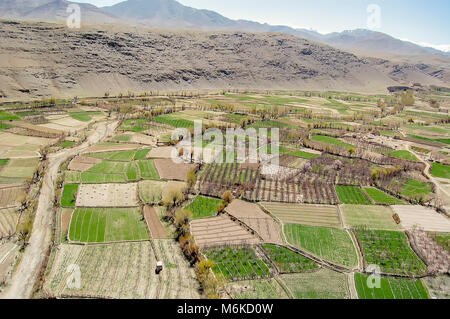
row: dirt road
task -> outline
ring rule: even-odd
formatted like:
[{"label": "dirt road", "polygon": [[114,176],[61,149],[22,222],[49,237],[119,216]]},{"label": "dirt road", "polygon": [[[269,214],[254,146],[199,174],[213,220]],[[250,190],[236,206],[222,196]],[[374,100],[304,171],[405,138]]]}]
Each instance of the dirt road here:
[{"label": "dirt road", "polygon": [[86,142],[79,146],[72,149],[67,149],[49,156],[48,166],[40,194],[34,222],[32,234],[28,245],[25,251],[20,264],[14,274],[9,287],[2,297],[8,299],[23,299],[31,297],[33,287],[39,275],[39,271],[44,261],[46,252],[51,243],[51,227],[53,216],[54,180],[56,180],[59,166],[70,157],[76,155],[88,147],[99,142],[107,137],[116,129],[118,122],[108,123],[104,122],[98,124],[96,129],[89,136]]}]

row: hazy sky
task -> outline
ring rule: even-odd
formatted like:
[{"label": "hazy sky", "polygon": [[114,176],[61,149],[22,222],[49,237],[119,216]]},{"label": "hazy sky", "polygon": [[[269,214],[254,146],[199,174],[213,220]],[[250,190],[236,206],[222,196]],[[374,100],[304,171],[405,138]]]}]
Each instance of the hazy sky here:
[{"label": "hazy sky", "polygon": [[[444,0],[177,0],[181,3],[195,8],[213,10],[231,19],[243,19],[278,25],[287,25],[293,27],[312,29],[324,33],[360,28],[368,28],[367,21],[370,14],[366,10],[370,4],[377,4],[380,9],[380,28],[371,28],[374,30],[386,33],[400,39],[407,40],[421,44],[426,44],[450,51],[450,0]],[[78,0],[78,2],[87,2],[100,6],[112,5],[124,0]]]}]

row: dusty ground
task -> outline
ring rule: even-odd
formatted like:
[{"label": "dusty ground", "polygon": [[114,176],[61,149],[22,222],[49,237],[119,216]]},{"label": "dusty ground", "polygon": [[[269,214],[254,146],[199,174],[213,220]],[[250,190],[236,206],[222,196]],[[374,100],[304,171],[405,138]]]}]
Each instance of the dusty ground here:
[{"label": "dusty ground", "polygon": [[150,159],[171,159],[172,157],[172,150],[175,148],[171,146],[166,146],[168,147],[159,147],[151,149],[151,151],[147,154],[147,158]]},{"label": "dusty ground", "polygon": [[154,162],[159,175],[161,179],[184,181],[188,180],[187,179],[187,173],[196,167],[196,164],[184,164],[186,163],[177,164],[172,161],[172,159],[155,159]]},{"label": "dusty ground", "polygon": [[133,207],[138,206],[137,189],[137,183],[129,183],[127,184],[80,184],[76,201],[76,207]]},{"label": "dusty ground", "polygon": [[82,172],[88,170],[97,164],[103,161],[101,160],[103,159],[93,158],[94,157],[77,156],[72,160],[68,166],[69,171],[70,170],[76,171],[80,171]]},{"label": "dusty ground", "polygon": [[159,239],[166,239],[167,237],[166,233],[163,226],[160,221],[158,216],[154,208],[147,205],[144,209],[143,213],[152,238]]}]

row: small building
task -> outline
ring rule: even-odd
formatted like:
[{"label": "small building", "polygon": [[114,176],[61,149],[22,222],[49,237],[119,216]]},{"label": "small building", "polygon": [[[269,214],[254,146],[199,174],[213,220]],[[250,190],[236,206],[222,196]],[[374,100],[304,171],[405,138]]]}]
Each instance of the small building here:
[{"label": "small building", "polygon": [[157,261],[156,265],[156,269],[155,271],[158,275],[163,269],[163,263],[161,261]]}]

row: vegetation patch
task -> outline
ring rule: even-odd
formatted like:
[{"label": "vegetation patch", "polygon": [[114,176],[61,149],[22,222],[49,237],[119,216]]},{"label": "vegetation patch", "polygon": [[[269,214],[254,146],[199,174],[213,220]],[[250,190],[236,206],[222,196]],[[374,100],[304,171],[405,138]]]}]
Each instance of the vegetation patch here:
[{"label": "vegetation patch", "polygon": [[92,243],[120,241],[143,240],[149,239],[149,234],[145,223],[144,218],[139,209],[133,208],[126,209],[122,208],[77,208],[73,214],[70,226],[69,235],[69,239],[74,242],[87,242]]},{"label": "vegetation patch", "polygon": [[271,266],[269,262],[258,256],[252,247],[217,247],[215,248],[209,248],[204,250],[204,253],[208,259],[213,261],[214,263],[213,269],[214,273],[223,275],[226,279],[231,281],[235,280],[263,278],[271,277]]},{"label": "vegetation patch", "polygon": [[371,203],[364,193],[361,189],[360,187],[354,186],[348,186],[336,185],[336,191],[339,199],[341,203],[348,204],[370,205]]},{"label": "vegetation patch", "polygon": [[430,171],[431,174],[435,177],[441,178],[445,178],[450,179],[450,166],[438,163],[432,163],[432,167]]},{"label": "vegetation patch", "polygon": [[261,246],[266,253],[269,257],[277,266],[280,272],[287,273],[296,273],[314,270],[319,268],[317,264],[313,261],[285,247],[271,244],[262,244]]},{"label": "vegetation patch", "polygon": [[319,227],[291,224],[285,224],[284,229],[288,242],[300,249],[304,249],[326,260],[345,266],[352,268],[356,266],[358,262],[355,248],[349,234],[345,230],[326,227]]},{"label": "vegetation patch", "polygon": [[353,147],[353,145],[346,143],[336,138],[323,135],[312,135],[311,139],[315,141],[319,141],[320,142],[338,146],[349,148]]},{"label": "vegetation patch", "polygon": [[396,150],[398,151],[394,151],[387,153],[387,154],[393,157],[402,159],[415,162],[419,162],[419,160],[415,155],[410,152],[406,150]]},{"label": "vegetation patch", "polygon": [[379,229],[382,230],[399,230],[400,228],[395,222],[392,216],[394,212],[388,207],[373,206],[361,205],[342,205],[341,208],[343,215],[345,224],[350,227],[355,228]]},{"label": "vegetation patch", "polygon": [[269,279],[265,279],[253,280],[234,282],[228,284],[227,289],[234,299],[290,299],[286,292],[275,279],[271,278]]},{"label": "vegetation patch", "polygon": [[405,202],[382,191],[376,188],[370,187],[364,187],[365,192],[366,192],[375,203],[381,205],[398,205],[405,204]]},{"label": "vegetation patch", "polygon": [[357,273],[354,274],[355,284],[359,299],[429,299],[427,291],[421,280],[417,280],[406,278],[384,277],[380,277],[380,288],[369,288],[368,283],[369,275]]},{"label": "vegetation patch", "polygon": [[62,194],[61,201],[61,206],[64,207],[73,207],[75,206],[77,191],[78,193],[79,184],[65,184],[64,187]]},{"label": "vegetation patch", "polygon": [[409,245],[406,235],[402,232],[379,230],[357,230],[356,232],[362,247],[364,257],[365,261],[365,265],[379,265],[383,273],[405,275],[424,275],[427,271],[427,267],[423,262],[412,250]]},{"label": "vegetation patch", "polygon": [[410,179],[402,186],[401,193],[404,196],[411,199],[426,198],[432,191],[431,183],[423,182],[412,179]]},{"label": "vegetation patch", "polygon": [[222,202],[222,200],[218,199],[201,196],[199,195],[185,208],[191,211],[194,219],[209,217],[214,216],[217,214],[218,209]]},{"label": "vegetation patch", "polygon": [[153,160],[139,160],[137,162],[140,172],[140,174],[141,178],[146,179],[152,179],[159,180],[160,178],[158,172],[156,168]]}]

